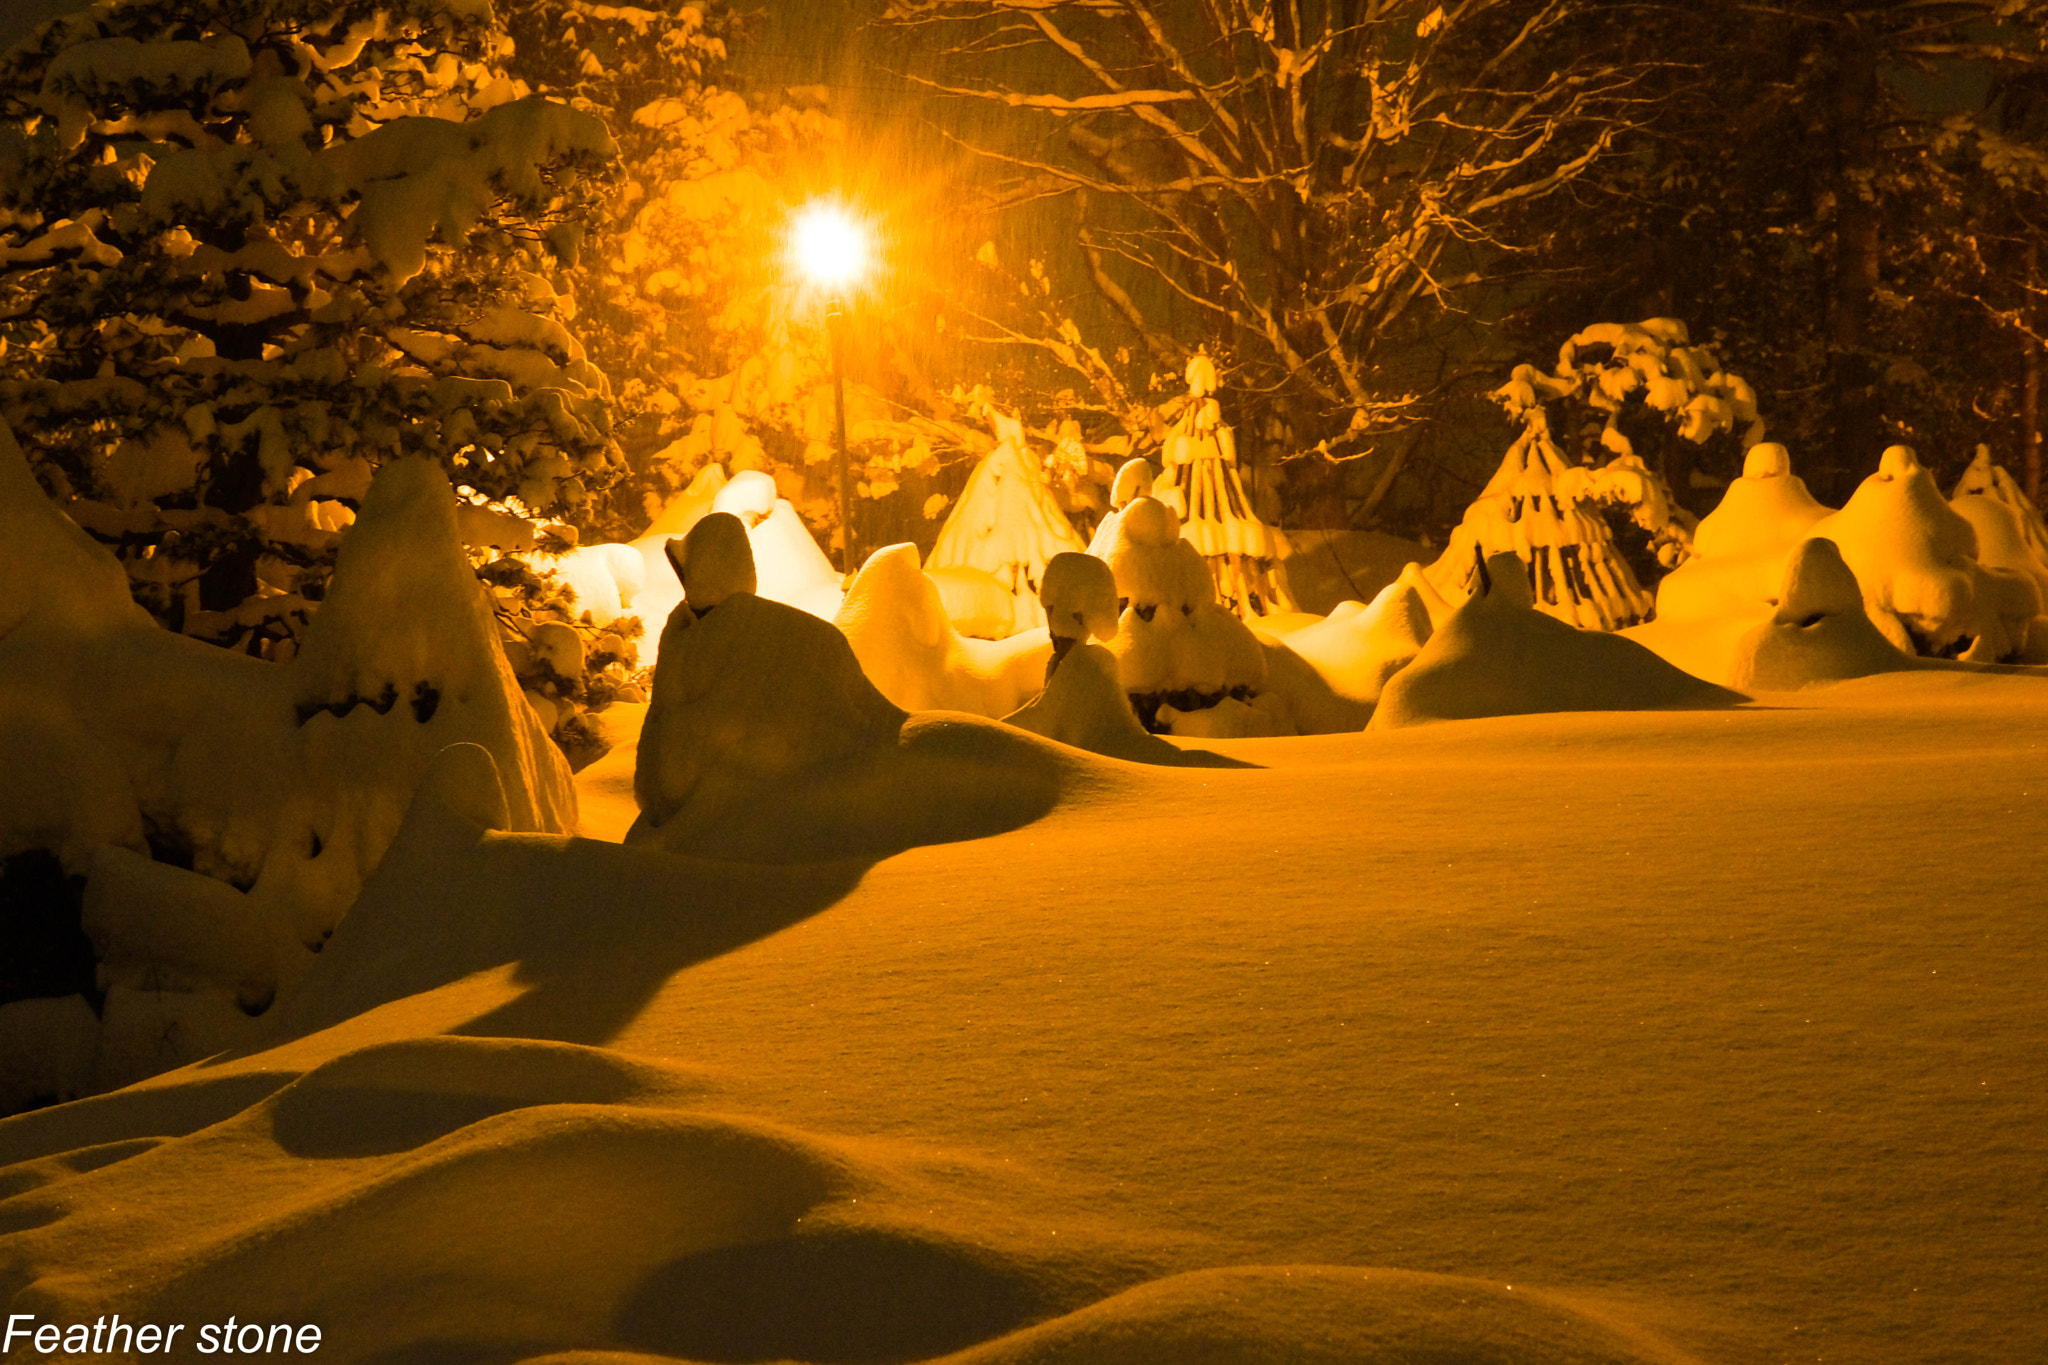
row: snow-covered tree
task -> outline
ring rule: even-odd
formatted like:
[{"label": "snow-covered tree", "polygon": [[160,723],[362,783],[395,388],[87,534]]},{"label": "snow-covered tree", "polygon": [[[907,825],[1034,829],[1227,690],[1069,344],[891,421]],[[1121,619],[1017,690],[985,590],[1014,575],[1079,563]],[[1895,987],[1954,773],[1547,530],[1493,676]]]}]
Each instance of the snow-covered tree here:
[{"label": "snow-covered tree", "polygon": [[1575,333],[1560,346],[1556,365],[1549,374],[1521,364],[1491,397],[1524,429],[1520,449],[1555,443],[1553,461],[1578,472],[1560,482],[1557,493],[1604,516],[1636,575],[1648,586],[1687,555],[1696,518],[1683,504],[1701,460],[1722,466],[1722,481],[1739,471],[1743,454],[1763,437],[1765,426],[1750,382],[1726,370],[1712,348],[1692,343],[1688,327],[1678,319],[1654,318],[1635,324],[1599,323]]},{"label": "snow-covered tree", "polygon": [[74,517],[119,552],[144,603],[173,628],[255,650],[294,636],[324,584],[336,539],[379,464],[402,452],[434,455],[458,487],[534,514],[570,514],[615,474],[604,378],[569,329],[557,272],[576,256],[589,199],[615,148],[600,119],[528,94],[502,70],[508,45],[485,0],[121,0],[52,21],[0,62],[0,410],[21,432],[41,477]]},{"label": "snow-covered tree", "polygon": [[1656,4],[1635,7],[1616,31],[1658,62],[1625,152],[1589,169],[1547,225],[1557,282],[1526,314],[1527,337],[1549,332],[1558,317],[1670,315],[1715,320],[1716,341],[1740,353],[1787,445],[1824,501],[1845,500],[1891,442],[1907,441],[1951,477],[1984,440],[2025,479],[2025,451],[2039,449],[2042,300],[2048,290],[2038,243],[2048,224],[2037,174],[2048,139],[2048,4],[2040,0],[1788,0],[1766,6]]},{"label": "snow-covered tree", "polygon": [[1047,263],[1062,287],[1010,293],[1033,311],[996,334],[1055,360],[1139,441],[1145,437],[1153,373],[1176,374],[1204,342],[1235,391],[1256,398],[1239,416],[1247,448],[1358,462],[1357,515],[1370,516],[1396,479],[1406,446],[1381,439],[1415,413],[1415,336],[1512,253],[1522,209],[1564,189],[1604,154],[1631,118],[1636,69],[1615,59],[1617,30],[1599,9],[1556,0],[1372,0],[1276,6],[1242,0],[1196,5],[1085,0],[893,0],[889,21],[939,35],[940,72],[923,87],[1006,110],[965,133],[1006,173],[990,205],[1010,209],[1063,199],[1073,253]]}]

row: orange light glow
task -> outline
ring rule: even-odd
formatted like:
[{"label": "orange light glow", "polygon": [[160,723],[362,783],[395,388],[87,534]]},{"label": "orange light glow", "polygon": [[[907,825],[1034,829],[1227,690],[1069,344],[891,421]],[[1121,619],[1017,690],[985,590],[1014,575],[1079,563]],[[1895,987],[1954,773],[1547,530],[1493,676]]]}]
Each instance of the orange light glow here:
[{"label": "orange light glow", "polygon": [[804,206],[792,219],[789,241],[790,256],[798,271],[813,284],[837,292],[858,283],[868,270],[870,254],[870,233],[856,215],[837,201],[818,200]]}]

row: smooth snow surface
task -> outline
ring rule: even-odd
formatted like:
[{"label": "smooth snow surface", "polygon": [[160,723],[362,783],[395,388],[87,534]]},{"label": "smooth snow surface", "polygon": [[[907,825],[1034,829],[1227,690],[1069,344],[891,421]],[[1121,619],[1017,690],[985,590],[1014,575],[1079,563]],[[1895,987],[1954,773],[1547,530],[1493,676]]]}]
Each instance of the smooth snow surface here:
[{"label": "smooth snow surface", "polygon": [[844,861],[760,867],[693,850],[486,831],[503,798],[486,753],[460,747],[438,761],[398,839],[271,1042],[113,1094],[0,1122],[0,1271],[13,1311],[55,1321],[316,1322],[334,1362],[489,1361],[1403,1362],[2009,1365],[2048,1353],[2043,1273],[2048,927],[2038,913],[2048,691],[2037,678],[1926,671],[1846,682],[1739,709],[1523,716],[1228,748],[1260,768],[1176,770],[1057,752],[1043,816],[999,835]]}]

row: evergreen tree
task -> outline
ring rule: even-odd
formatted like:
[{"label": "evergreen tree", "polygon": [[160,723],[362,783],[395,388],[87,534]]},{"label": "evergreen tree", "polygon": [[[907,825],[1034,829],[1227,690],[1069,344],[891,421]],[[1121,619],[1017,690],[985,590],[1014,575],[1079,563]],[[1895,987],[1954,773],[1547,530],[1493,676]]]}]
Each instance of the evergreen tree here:
[{"label": "evergreen tree", "polygon": [[534,514],[570,515],[616,475],[604,377],[568,328],[559,272],[576,259],[591,199],[616,150],[600,119],[531,95],[503,70],[509,43],[482,0],[123,0],[54,21],[0,61],[0,412],[17,428],[51,494],[127,563],[139,598],[171,627],[262,653],[294,634],[323,588],[335,540],[378,463],[405,453],[435,456],[462,491]]}]

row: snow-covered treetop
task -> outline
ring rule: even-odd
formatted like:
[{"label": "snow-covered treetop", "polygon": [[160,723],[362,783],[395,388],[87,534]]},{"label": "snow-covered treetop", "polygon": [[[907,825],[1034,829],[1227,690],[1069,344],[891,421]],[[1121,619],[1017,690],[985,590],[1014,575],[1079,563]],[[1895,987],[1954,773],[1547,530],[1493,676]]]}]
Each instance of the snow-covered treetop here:
[{"label": "snow-covered treetop", "polygon": [[1722,432],[1737,432],[1745,449],[1763,438],[1764,425],[1758,414],[1754,390],[1742,377],[1726,372],[1712,350],[1692,344],[1684,322],[1657,317],[1634,324],[1600,323],[1574,334],[1561,345],[1555,371],[1547,375],[1526,364],[1515,367],[1509,382],[1492,394],[1513,419],[1526,421],[1540,406],[1560,400],[1575,400],[1604,418],[1598,443],[1613,455],[1634,455],[1634,441],[1620,427],[1624,414],[1632,408],[1646,408],[1662,416],[1682,438],[1697,445]]},{"label": "snow-covered treetop", "polygon": [[504,70],[508,41],[485,0],[124,0],[57,18],[0,58],[0,412],[30,432],[38,475],[86,529],[120,547],[145,602],[167,623],[208,637],[263,645],[297,633],[371,471],[400,452],[431,455],[467,500],[515,501],[524,514],[571,512],[615,475],[606,383],[571,330],[560,274],[616,149],[598,117],[533,95]]}]

